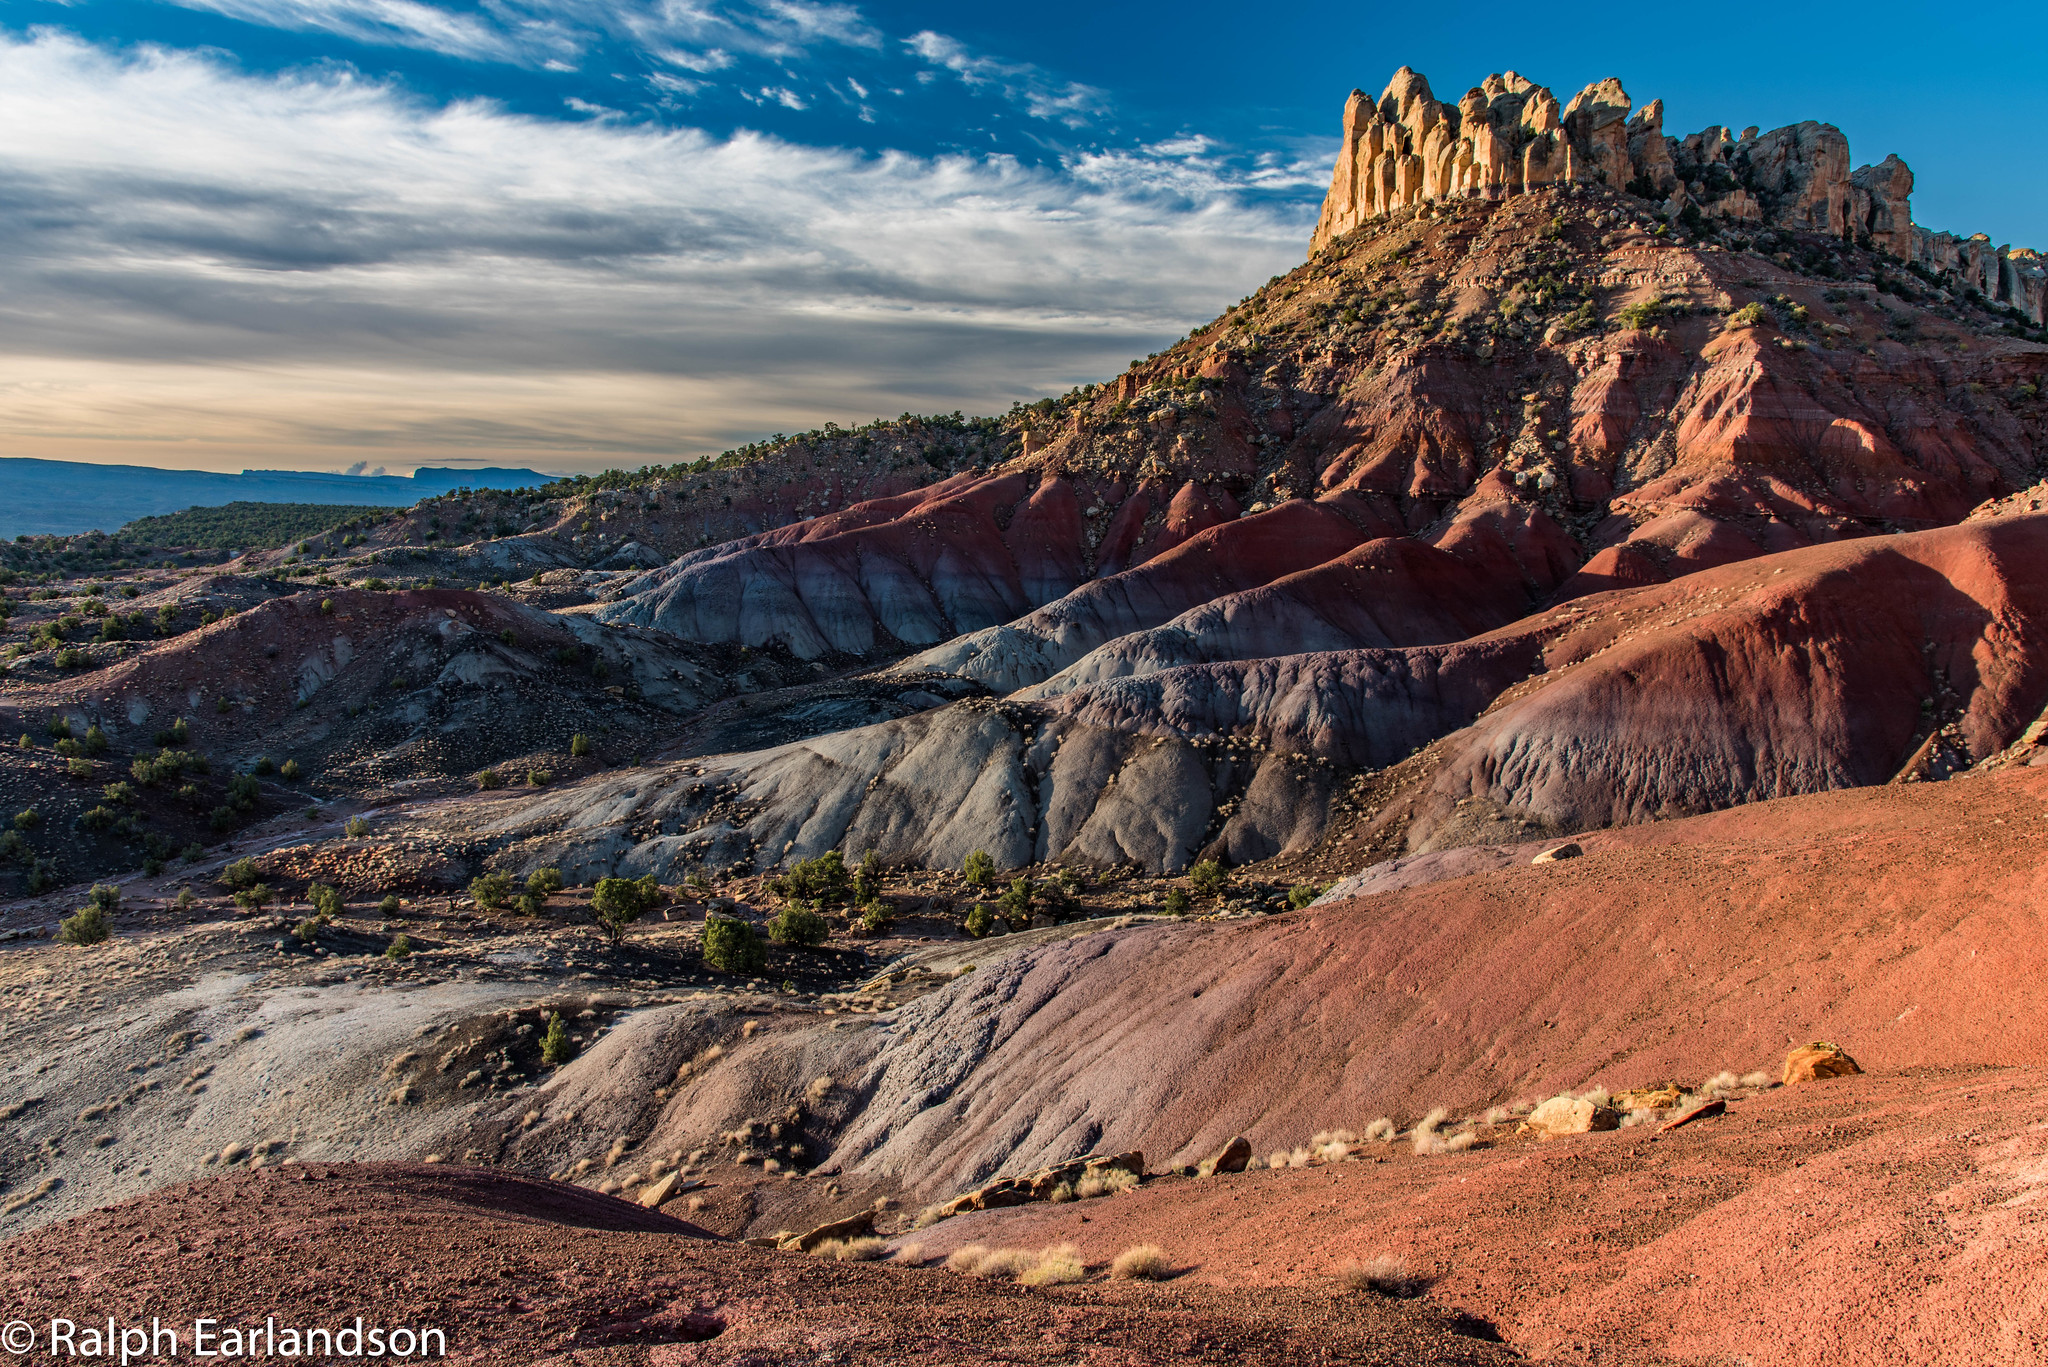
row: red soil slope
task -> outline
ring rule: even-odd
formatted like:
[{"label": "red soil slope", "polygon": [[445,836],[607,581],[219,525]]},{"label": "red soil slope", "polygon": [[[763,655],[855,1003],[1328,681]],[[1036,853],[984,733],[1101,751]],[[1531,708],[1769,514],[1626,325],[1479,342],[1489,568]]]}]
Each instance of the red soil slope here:
[{"label": "red soil slope", "polygon": [[1771,1367],[1888,1367],[1892,1364],[2040,1364],[2048,1359],[2048,1127],[2041,1119],[2048,1072],[2032,1068],[1890,1072],[1798,1086],[1731,1104],[1730,1113],[1658,1137],[1639,1128],[1551,1141],[1506,1137],[1495,1148],[1423,1158],[1392,1145],[1376,1160],[1195,1180],[1162,1179],[1115,1199],[964,1215],[916,1235],[932,1257],[969,1243],[1030,1248],[1070,1241],[1092,1260],[1144,1241],[1163,1246],[1196,1284],[1244,1288],[1328,1286],[1343,1263],[1390,1257],[1429,1282],[1426,1299],[1491,1321],[1509,1346],[1548,1362],[1626,1363],[1652,1358]]},{"label": "red soil slope", "polygon": [[1264,1293],[1256,1301],[1204,1288],[1092,1284],[1037,1292],[957,1278],[943,1271],[831,1263],[710,1242],[688,1224],[578,1189],[491,1173],[398,1165],[306,1165],[202,1182],[75,1218],[0,1244],[0,1280],[11,1315],[45,1327],[53,1316],[147,1324],[152,1315],[183,1330],[202,1314],[235,1324],[350,1325],[443,1327],[450,1341],[447,1362],[529,1367],[680,1367],[684,1364],[883,1363],[891,1364],[1010,1363],[1133,1367],[1166,1361],[1227,1364],[1507,1364],[1514,1356],[1430,1305],[1392,1305],[1319,1291]]},{"label": "red soil slope", "polygon": [[1581,837],[1585,858],[1508,868],[1254,921],[1104,932],[986,967],[968,990],[903,1008],[908,1041],[871,1065],[872,1099],[841,1139],[834,1161],[851,1172],[932,1191],[1067,1157],[1077,1141],[1102,1151],[1143,1150],[1155,1167],[1196,1160],[1242,1132],[1260,1153],[1295,1146],[1319,1128],[1362,1128],[1378,1115],[1409,1121],[1439,1103],[1464,1112],[1599,1083],[1615,1088],[1773,1066],[1793,1042],[1840,1040],[1868,1067],[2048,1066],[2048,1021],[2030,1005],[2048,990],[2048,877],[2038,856],[2048,825],[2048,771],[2020,768],[1980,777],[1825,794]]}]

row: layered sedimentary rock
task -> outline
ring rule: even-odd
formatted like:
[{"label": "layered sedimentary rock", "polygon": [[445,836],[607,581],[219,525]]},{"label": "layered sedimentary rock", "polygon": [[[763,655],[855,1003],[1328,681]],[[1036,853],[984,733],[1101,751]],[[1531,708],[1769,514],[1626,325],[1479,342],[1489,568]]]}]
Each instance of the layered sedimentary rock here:
[{"label": "layered sedimentary rock", "polygon": [[1912,171],[1896,155],[1853,169],[1847,137],[1833,125],[1809,120],[1766,132],[1713,127],[1678,139],[1663,134],[1661,100],[1637,109],[1614,77],[1589,85],[1561,107],[1553,92],[1512,71],[1490,76],[1454,104],[1435,99],[1425,76],[1403,66],[1376,102],[1355,89],[1346,103],[1340,149],[1313,243],[1317,249],[1368,221],[1430,201],[1472,195],[1501,196],[1561,185],[1601,185],[1658,200],[1672,218],[1693,210],[1714,218],[1798,231],[1820,232],[1878,247],[2018,311],[2038,325],[2048,320],[2048,277],[2038,253],[1920,229],[1911,222]]}]

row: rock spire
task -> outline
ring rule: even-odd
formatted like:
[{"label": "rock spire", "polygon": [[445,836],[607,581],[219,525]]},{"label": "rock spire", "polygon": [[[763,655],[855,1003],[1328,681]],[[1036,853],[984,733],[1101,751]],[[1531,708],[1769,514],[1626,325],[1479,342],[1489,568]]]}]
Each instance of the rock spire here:
[{"label": "rock spire", "polygon": [[1587,86],[1562,107],[1553,92],[1512,71],[1490,76],[1452,105],[1435,98],[1426,77],[1404,66],[1395,73],[1377,102],[1355,89],[1345,105],[1342,142],[1313,242],[1317,249],[1368,221],[1431,200],[1471,196],[1498,197],[1556,186],[1601,185],[1660,201],[1674,220],[1693,212],[1708,218],[1839,236],[1876,247],[2023,313],[2036,324],[2048,323],[2048,264],[2037,251],[1994,246],[1982,235],[1966,239],[1917,227],[1911,220],[1912,171],[1897,155],[1852,170],[1847,138],[1833,125],[1809,121],[1765,132],[1715,127],[1681,138],[1664,135],[1661,100],[1636,109],[1619,80],[1611,77]]}]

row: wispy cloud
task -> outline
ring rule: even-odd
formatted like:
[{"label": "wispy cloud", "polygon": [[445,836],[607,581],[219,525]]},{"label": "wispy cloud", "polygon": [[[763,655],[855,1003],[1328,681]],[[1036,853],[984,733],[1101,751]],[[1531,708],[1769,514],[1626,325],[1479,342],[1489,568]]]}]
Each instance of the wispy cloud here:
[{"label": "wispy cloud", "polygon": [[954,73],[968,86],[995,90],[1033,116],[1077,128],[1109,110],[1107,94],[1088,85],[1060,80],[1032,64],[1012,62],[974,53],[953,38],[926,29],[905,40],[906,46],[921,59]]},{"label": "wispy cloud", "polygon": [[491,0],[479,9],[456,9],[413,0],[171,0],[175,3],[274,28],[331,33],[359,43],[414,48],[460,58],[538,66],[566,67],[600,39],[626,39],[674,63],[699,71],[719,69],[735,51],[780,60],[823,46],[879,49],[883,36],[854,6],[785,0],[733,0],[729,3],[694,3],[690,0]]},{"label": "wispy cloud", "polygon": [[539,120],[476,101],[437,106],[342,70],[264,79],[185,52],[114,53],[48,32],[23,42],[0,37],[0,126],[39,130],[0,144],[0,416],[0,451],[222,462],[298,457],[320,464],[436,458],[458,448],[580,466],[718,449],[738,436],[916,408],[985,410],[1113,371],[1302,255],[1313,200],[1269,196],[1250,173],[1213,158],[1129,150],[1036,169],[1006,158],[928,157],[800,146],[752,133],[722,138],[601,118]]}]

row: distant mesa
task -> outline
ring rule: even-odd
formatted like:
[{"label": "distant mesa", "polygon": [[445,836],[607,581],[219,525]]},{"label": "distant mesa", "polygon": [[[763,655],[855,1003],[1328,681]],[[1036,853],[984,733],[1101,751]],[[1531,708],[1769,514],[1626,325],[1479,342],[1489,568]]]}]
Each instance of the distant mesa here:
[{"label": "distant mesa", "polygon": [[236,502],[359,505],[402,507],[460,488],[504,489],[544,485],[552,477],[529,469],[421,467],[408,476],[247,469],[238,474],[23,458],[0,458],[0,540],[22,535],[73,535],[95,530],[110,531],[138,518]]},{"label": "distant mesa", "polygon": [[1638,109],[1615,77],[1590,84],[1561,107],[1554,93],[1512,71],[1493,75],[1454,104],[1435,99],[1425,76],[1403,66],[1376,102],[1354,89],[1345,107],[1342,144],[1312,244],[1318,249],[1372,219],[1429,201],[1471,196],[1498,197],[1560,186],[1597,184],[1661,201],[1667,218],[1692,214],[1800,231],[1824,232],[1942,273],[1951,271],[1988,300],[2017,308],[2037,325],[2048,323],[2048,263],[2037,250],[1993,246],[1982,233],[1965,239],[1911,222],[1912,171],[1896,154],[1852,171],[1847,138],[1831,124],[1808,121],[1766,132],[1713,127],[1680,139],[1664,135],[1661,99]]}]

